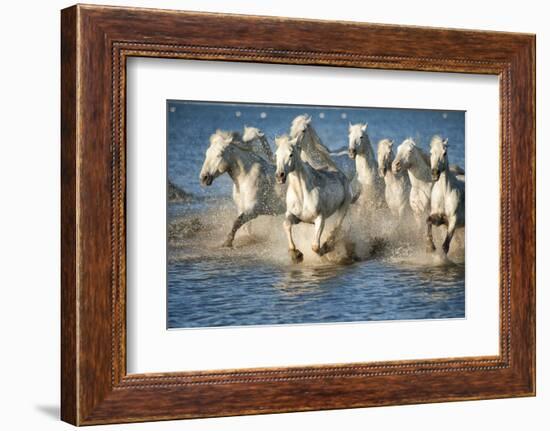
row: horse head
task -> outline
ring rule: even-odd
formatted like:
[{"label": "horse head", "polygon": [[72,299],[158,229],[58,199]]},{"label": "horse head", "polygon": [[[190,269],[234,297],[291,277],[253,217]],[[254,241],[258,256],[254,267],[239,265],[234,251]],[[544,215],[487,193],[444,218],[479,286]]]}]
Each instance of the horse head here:
[{"label": "horse head", "polygon": [[290,131],[290,139],[296,139],[300,144],[311,122],[311,118],[308,114],[303,114],[298,116],[292,121]]},{"label": "horse head", "polygon": [[441,173],[447,169],[448,165],[447,149],[448,145],[448,139],[442,139],[438,134],[432,137],[430,145],[430,165],[431,169],[432,181],[435,182],[439,180]]},{"label": "horse head", "polygon": [[366,123],[362,124],[362,123],[353,124],[349,123],[348,134],[349,141],[348,148],[349,157],[352,159],[355,159],[356,155],[364,153],[370,149],[370,142],[367,134],[367,130],[368,124]]},{"label": "horse head", "polygon": [[245,125],[244,128],[242,138],[244,142],[252,142],[256,140],[258,140],[264,137],[264,133],[259,129],[255,127]]},{"label": "horse head", "polygon": [[278,183],[283,184],[285,183],[289,173],[293,172],[296,168],[297,163],[300,158],[301,148],[297,138],[291,138],[286,135],[275,138],[276,148],[276,169],[275,176]]},{"label": "horse head", "polygon": [[392,164],[392,172],[397,175],[405,171],[411,167],[413,163],[415,158],[414,154],[416,150],[416,144],[412,138],[406,138],[402,143],[397,149],[397,153],[394,160]]},{"label": "horse head", "polygon": [[210,137],[210,144],[206,152],[204,161],[199,178],[203,185],[210,186],[215,178],[216,178],[229,170],[228,154],[230,146],[234,141],[239,139],[239,135],[235,132],[229,132],[218,130]]},{"label": "horse head", "polygon": [[386,174],[387,171],[392,169],[393,155],[392,149],[393,147],[393,140],[389,139],[383,139],[379,141],[377,154],[378,158],[379,176],[383,178]]}]

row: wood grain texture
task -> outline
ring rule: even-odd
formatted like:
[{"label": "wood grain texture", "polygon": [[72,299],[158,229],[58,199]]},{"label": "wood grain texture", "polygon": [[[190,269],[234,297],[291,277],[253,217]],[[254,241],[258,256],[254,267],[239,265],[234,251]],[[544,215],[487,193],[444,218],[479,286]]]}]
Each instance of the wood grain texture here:
[{"label": "wood grain texture", "polygon": [[[75,6],[62,11],[62,419],[76,425],[199,417],[328,409],[533,395],[535,390],[535,172],[534,100],[535,40],[533,35],[350,23],[93,6]],[[126,375],[125,325],[126,271],[125,251],[126,59],[131,56],[356,67],[369,68],[494,74],[500,76],[501,133],[501,207],[500,354],[495,357],[442,358],[430,360],[258,369]]]},{"label": "wood grain texture", "polygon": [[62,257],[61,276],[61,312],[62,316],[61,325],[61,416],[66,422],[77,423],[77,409],[78,401],[76,377],[78,373],[77,354],[77,309],[76,286],[76,215],[77,211],[76,200],[76,105],[77,95],[76,84],[77,44],[76,9],[72,8],[62,13],[61,30],[61,165],[61,253]]}]

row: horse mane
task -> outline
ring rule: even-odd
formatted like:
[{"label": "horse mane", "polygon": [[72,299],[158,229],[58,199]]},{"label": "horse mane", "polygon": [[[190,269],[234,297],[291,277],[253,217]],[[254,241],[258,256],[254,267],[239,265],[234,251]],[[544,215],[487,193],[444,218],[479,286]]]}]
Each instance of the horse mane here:
[{"label": "horse mane", "polygon": [[446,146],[446,142],[445,141],[441,136],[436,134],[436,135],[433,136],[430,142],[430,145],[431,149],[434,145],[438,144],[442,146]]},{"label": "horse mane", "polygon": [[[262,157],[266,160],[270,162],[274,162],[274,157],[268,141],[263,132],[258,128],[245,125],[243,131],[242,140],[244,144],[249,146],[250,150]],[[255,140],[259,141],[260,145],[254,145]]]},{"label": "horse mane", "polygon": [[457,164],[450,164],[449,167],[450,172],[454,173],[456,175],[465,175],[465,171],[462,167]]},{"label": "horse mane", "polygon": [[405,139],[402,144],[406,144],[414,148],[415,147],[417,147],[417,145],[413,138],[411,137],[409,137]]},{"label": "horse mane", "polygon": [[243,131],[242,137],[244,141],[252,141],[255,139],[259,139],[259,138],[264,136],[264,134],[258,128],[251,126],[246,126],[245,124]]},{"label": "horse mane", "polygon": [[384,147],[390,150],[388,151],[391,152],[392,152],[393,148],[393,140],[392,140],[388,138],[385,138],[380,140],[379,141],[377,146],[378,150],[379,153],[380,149],[380,148]]},{"label": "horse mane", "polygon": [[305,130],[311,122],[311,117],[305,113],[294,118],[291,124],[290,133],[291,138],[295,138],[301,133],[305,131]]},{"label": "horse mane", "polygon": [[243,141],[242,135],[238,132],[234,131],[226,131],[218,129],[215,133],[211,135],[210,140],[210,146],[211,146],[217,143],[221,144],[223,146],[233,145],[241,150],[253,153],[256,153],[252,147],[251,143]]},{"label": "horse mane", "polygon": [[427,166],[431,166],[430,155],[423,150],[421,149],[413,139],[414,138],[410,137],[403,142],[408,142],[411,147],[415,148],[423,161],[425,162]]},{"label": "horse mane", "polygon": [[218,129],[210,137],[210,146],[218,144],[225,146],[230,144],[234,139],[239,139],[238,132],[227,131]]},{"label": "horse mane", "polygon": [[[292,122],[290,132],[290,137],[294,139],[303,134],[303,138],[301,140],[302,158],[316,168],[322,168],[339,171],[339,169],[331,157],[329,149],[324,145],[312,126],[311,125],[311,116],[304,114],[295,118]],[[305,139],[307,133],[311,139]]]},{"label": "horse mane", "polygon": [[418,151],[422,158],[429,167],[431,164],[430,156],[424,151],[421,148],[417,147],[418,149]]},{"label": "horse mane", "polygon": [[349,127],[350,137],[353,132],[354,138],[365,137],[367,146],[366,151],[368,152],[368,156],[375,157],[375,153],[372,147],[370,138],[367,131],[367,123],[362,123],[352,124],[350,123]]},{"label": "horse mane", "polygon": [[275,138],[275,142],[277,147],[282,143],[287,143],[292,140],[293,140],[289,135],[285,134],[281,135],[277,135]]}]

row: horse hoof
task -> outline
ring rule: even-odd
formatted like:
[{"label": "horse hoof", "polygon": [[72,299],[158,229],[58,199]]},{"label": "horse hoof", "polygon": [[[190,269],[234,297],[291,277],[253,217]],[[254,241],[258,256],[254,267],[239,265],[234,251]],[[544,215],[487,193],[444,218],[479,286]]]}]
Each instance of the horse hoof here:
[{"label": "horse hoof", "polygon": [[327,253],[334,250],[335,246],[335,245],[334,241],[328,241],[324,243],[318,253],[320,257]]},{"label": "horse hoof", "polygon": [[293,263],[301,263],[303,260],[303,253],[296,249],[294,250],[289,250],[289,253],[291,257]]},{"label": "horse hoof", "polygon": [[428,243],[426,246],[426,251],[427,253],[431,253],[436,251],[436,248],[434,244],[432,243]]},{"label": "horse hoof", "polygon": [[311,247],[313,252],[319,255],[320,255],[320,247],[316,245],[312,245],[312,247]]},{"label": "horse hoof", "polygon": [[233,246],[233,242],[229,240],[227,240],[222,243],[221,247],[226,248],[232,248]]},{"label": "horse hoof", "polygon": [[356,253],[356,245],[355,243],[350,241],[346,241],[344,244],[346,254],[346,258],[350,260],[352,262],[358,262],[360,259],[358,255]]}]

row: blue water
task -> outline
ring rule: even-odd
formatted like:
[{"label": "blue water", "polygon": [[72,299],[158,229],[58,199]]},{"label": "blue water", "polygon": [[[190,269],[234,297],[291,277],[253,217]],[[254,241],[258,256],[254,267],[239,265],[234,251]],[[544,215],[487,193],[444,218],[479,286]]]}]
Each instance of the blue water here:
[{"label": "blue water", "polygon": [[[167,101],[168,179],[194,195],[190,202],[168,204],[169,247],[168,276],[168,328],[177,328],[340,322],[441,318],[461,318],[465,317],[464,250],[459,237],[448,262],[435,261],[424,255],[415,236],[395,234],[399,229],[382,218],[371,220],[363,236],[362,227],[355,224],[356,236],[367,242],[377,235],[387,241],[382,253],[351,265],[340,265],[308,254],[301,265],[289,264],[281,219],[263,217],[252,223],[253,236],[238,235],[233,250],[219,248],[236,214],[230,197],[232,183],[227,175],[218,178],[211,187],[201,187],[198,177],[210,136],[217,129],[242,131],[244,125],[259,127],[273,146],[273,137],[288,132],[292,119],[304,112],[312,116],[312,123],[324,144],[332,150],[338,150],[347,145],[348,122],[368,122],[369,135],[374,145],[382,138],[392,138],[396,144],[411,136],[426,151],[431,137],[436,133],[449,138],[449,162],[464,166],[465,114],[460,111],[298,106]],[[334,157],[344,170],[354,169],[347,156]]]}]

